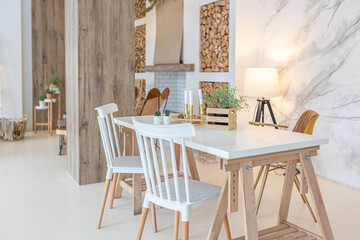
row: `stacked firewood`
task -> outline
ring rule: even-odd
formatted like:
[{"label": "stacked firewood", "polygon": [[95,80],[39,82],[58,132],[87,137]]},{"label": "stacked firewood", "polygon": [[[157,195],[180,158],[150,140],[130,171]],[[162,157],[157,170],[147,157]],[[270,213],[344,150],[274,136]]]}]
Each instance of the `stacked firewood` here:
[{"label": "stacked firewood", "polygon": [[135,8],[135,20],[140,19],[144,17],[145,17],[145,12],[144,12],[146,5],[146,4],[145,0],[134,0]]},{"label": "stacked firewood", "polygon": [[220,0],[200,7],[200,32],[201,36],[200,51],[200,58],[201,62],[200,71],[203,72],[229,72],[229,0]]},{"label": "stacked firewood", "polygon": [[146,25],[142,25],[135,28],[135,73],[141,73],[145,72],[146,51]]}]

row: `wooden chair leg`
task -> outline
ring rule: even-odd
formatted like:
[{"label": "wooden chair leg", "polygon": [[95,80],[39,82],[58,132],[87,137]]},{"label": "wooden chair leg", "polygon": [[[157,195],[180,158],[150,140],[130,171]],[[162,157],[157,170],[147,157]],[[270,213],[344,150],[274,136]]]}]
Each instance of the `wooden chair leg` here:
[{"label": "wooden chair leg", "polygon": [[148,213],[149,209],[143,207],[142,210],[141,216],[139,224],[137,233],[136,240],[141,240],[142,235],[144,227]]},{"label": "wooden chair leg", "polygon": [[182,240],[188,240],[189,238],[189,222],[182,222]]},{"label": "wooden chair leg", "polygon": [[155,204],[153,203],[151,203],[151,212],[152,216],[153,230],[155,234],[157,231],[157,224],[156,215],[156,211]]},{"label": "wooden chair leg", "polygon": [[303,201],[307,206],[311,215],[312,215],[314,221],[317,222],[316,216],[315,215],[305,194],[301,194],[300,191],[300,182],[296,175],[295,174],[294,181],[296,186],[302,199],[303,199]]},{"label": "wooden chair leg", "polygon": [[102,198],[102,200],[101,204],[98,218],[97,226],[98,230],[101,226],[102,219],[105,205],[108,192],[111,180],[110,179],[106,179],[105,186],[104,185],[104,190]]},{"label": "wooden chair leg", "polygon": [[265,187],[268,176],[270,165],[266,165],[264,174],[262,183],[259,196],[258,201],[256,213],[257,215],[258,213],[261,202]]},{"label": "wooden chair leg", "polygon": [[113,204],[115,193],[116,186],[117,184],[117,180],[119,173],[114,173],[113,176],[112,185],[112,189],[110,197],[110,201],[109,206],[110,209],[113,208]]},{"label": "wooden chair leg", "polygon": [[257,175],[254,185],[254,188],[255,190],[260,179],[265,166],[263,165],[262,165]]},{"label": "wooden chair leg", "polygon": [[232,239],[231,236],[230,228],[227,214],[225,214],[225,216],[223,224],[226,237],[226,240],[230,240]]},{"label": "wooden chair leg", "polygon": [[180,212],[179,211],[175,211],[175,216],[174,220],[175,218],[174,225],[174,240],[178,240],[179,223],[179,221]]}]

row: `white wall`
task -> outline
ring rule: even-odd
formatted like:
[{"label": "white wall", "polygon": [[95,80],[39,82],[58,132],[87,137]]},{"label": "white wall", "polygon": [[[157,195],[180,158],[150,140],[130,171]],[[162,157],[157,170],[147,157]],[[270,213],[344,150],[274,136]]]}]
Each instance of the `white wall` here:
[{"label": "white wall", "polygon": [[23,110],[22,104],[23,100],[22,93],[23,93],[22,78],[22,45],[21,30],[22,32],[21,23],[21,0],[0,0],[0,60],[1,94],[1,99],[2,117],[10,118],[15,117],[21,117]]}]

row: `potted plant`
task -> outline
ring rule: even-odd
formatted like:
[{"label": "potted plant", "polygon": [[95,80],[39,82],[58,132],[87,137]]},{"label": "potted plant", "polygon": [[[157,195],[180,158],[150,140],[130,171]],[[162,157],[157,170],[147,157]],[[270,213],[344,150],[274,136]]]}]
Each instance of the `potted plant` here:
[{"label": "potted plant", "polygon": [[46,98],[49,99],[53,99],[53,95],[55,91],[54,90],[50,90],[48,87],[46,90]]},{"label": "potted plant", "polygon": [[215,89],[210,92],[206,91],[204,98],[204,101],[207,107],[206,109],[207,117],[207,126],[209,129],[226,130],[231,130],[237,128],[237,111],[243,110],[249,108],[246,97],[242,96],[236,97],[236,88],[232,87],[228,84],[224,87],[219,87]]},{"label": "potted plant", "polygon": [[39,102],[39,106],[42,108],[45,108],[46,106],[44,101],[46,97],[43,95],[42,95],[38,97]]},{"label": "potted plant", "polygon": [[158,110],[154,112],[154,124],[155,124],[157,125],[162,123],[162,117],[160,111],[158,111]]},{"label": "potted plant", "polygon": [[67,116],[66,113],[67,112],[64,112],[63,117],[64,121],[65,120]]},{"label": "potted plant", "polygon": [[50,90],[58,91],[59,89],[59,84],[64,81],[60,79],[56,76],[53,76],[47,83],[48,86]]},{"label": "potted plant", "polygon": [[167,108],[164,112],[165,115],[163,116],[164,124],[170,124],[170,118],[171,120],[170,112]]}]

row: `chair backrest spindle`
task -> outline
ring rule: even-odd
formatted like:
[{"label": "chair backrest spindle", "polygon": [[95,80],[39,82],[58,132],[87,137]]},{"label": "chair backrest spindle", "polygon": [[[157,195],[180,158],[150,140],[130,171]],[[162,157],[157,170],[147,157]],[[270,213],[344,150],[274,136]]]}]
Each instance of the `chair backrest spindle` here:
[{"label": "chair backrest spindle", "polygon": [[[98,118],[99,127],[101,135],[101,138],[104,146],[105,154],[108,166],[112,166],[112,162],[111,159],[113,159],[120,156],[120,150],[118,136],[116,131],[116,127],[114,123],[114,118],[113,113],[118,111],[118,107],[115,103],[111,103],[111,104],[104,105],[96,108],[95,109],[98,113],[97,120]],[[110,114],[110,118],[109,120],[109,116]]]}]

